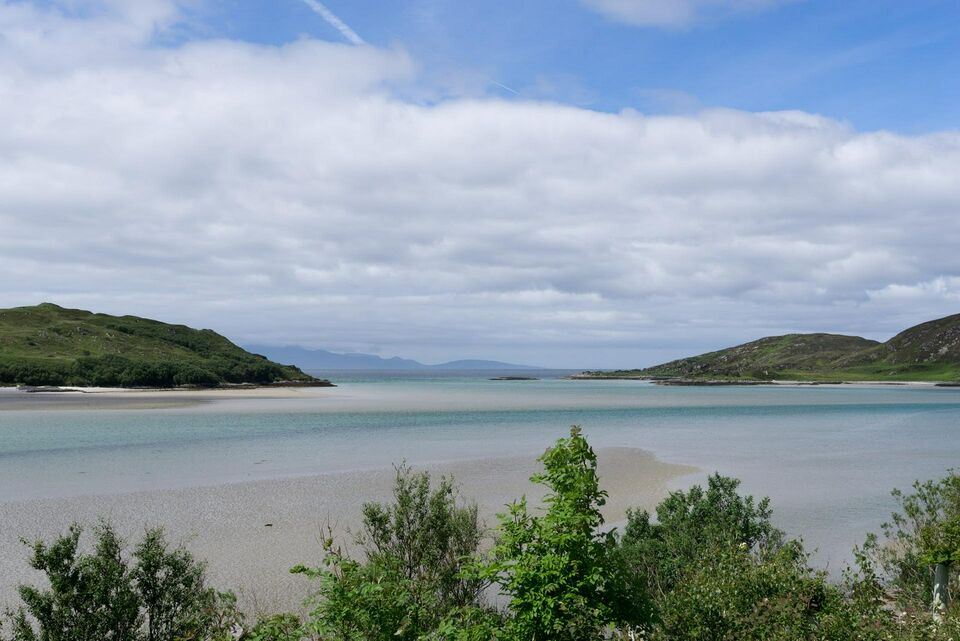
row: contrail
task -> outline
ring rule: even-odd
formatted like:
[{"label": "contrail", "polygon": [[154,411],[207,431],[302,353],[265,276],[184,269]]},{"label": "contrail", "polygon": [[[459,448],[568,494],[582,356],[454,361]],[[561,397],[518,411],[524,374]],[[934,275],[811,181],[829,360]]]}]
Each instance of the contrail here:
[{"label": "contrail", "polygon": [[491,78],[487,78],[488,82],[518,96],[520,95],[519,92],[514,89]]},{"label": "contrail", "polygon": [[323,4],[317,0],[303,0],[303,2],[324,19],[328,23],[340,32],[346,40],[355,45],[360,46],[366,44],[364,40],[352,29]]}]

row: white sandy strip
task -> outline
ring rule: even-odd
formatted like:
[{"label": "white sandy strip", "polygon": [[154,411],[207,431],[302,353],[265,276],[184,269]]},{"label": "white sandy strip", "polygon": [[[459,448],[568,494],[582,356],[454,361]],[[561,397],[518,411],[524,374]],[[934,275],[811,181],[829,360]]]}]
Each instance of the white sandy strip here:
[{"label": "white sandy strip", "polygon": [[[318,540],[325,525],[333,524],[346,540],[345,529],[356,528],[363,501],[389,501],[394,472],[388,469],[220,486],[104,496],[20,502],[0,504],[0,607],[16,603],[15,585],[39,579],[26,563],[27,549],[18,539],[50,538],[63,531],[74,521],[89,525],[102,516],[109,518],[128,540],[137,538],[145,526],[164,525],[174,542],[183,542],[199,557],[208,560],[211,578],[217,586],[238,590],[243,609],[249,613],[297,609],[312,588],[308,581],[287,571],[297,563],[318,564],[323,554]],[[603,485],[611,495],[604,511],[609,524],[622,521],[629,506],[653,507],[666,493],[668,480],[697,471],[692,468],[660,462],[645,451],[623,447],[598,450]],[[538,466],[532,459],[519,457],[477,460],[426,467],[435,474],[453,474],[462,487],[465,497],[477,501],[488,525],[494,524],[494,514],[525,492],[531,501],[537,501],[542,493],[526,479]]]},{"label": "white sandy strip", "polygon": [[336,388],[257,387],[246,389],[235,388],[227,389],[149,389],[89,388],[62,388],[71,391],[51,392],[27,392],[12,388],[0,388],[0,410],[52,410],[156,409],[188,407],[224,400],[249,399],[298,399],[318,397],[336,393]]}]

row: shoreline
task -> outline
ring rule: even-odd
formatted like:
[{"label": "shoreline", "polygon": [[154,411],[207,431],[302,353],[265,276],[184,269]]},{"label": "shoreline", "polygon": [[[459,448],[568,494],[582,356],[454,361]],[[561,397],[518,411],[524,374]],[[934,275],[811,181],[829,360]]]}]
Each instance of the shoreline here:
[{"label": "shoreline", "polygon": [[662,386],[773,386],[888,386],[911,387],[940,387],[945,388],[960,387],[960,382],[956,381],[858,380],[793,380],[719,379],[702,379],[672,378],[653,376],[646,376],[614,375],[609,376],[580,374],[563,377],[568,380],[630,380],[643,381]]},{"label": "shoreline", "polygon": [[[27,391],[10,387],[0,387],[0,412],[89,411],[120,411],[178,410],[231,404],[233,409],[253,409],[258,403],[282,403],[287,409],[301,411],[308,407],[313,410],[355,410],[359,404],[368,407],[378,406],[375,399],[361,391],[363,386],[345,385],[338,387],[323,387],[261,386],[257,387],[146,389],[138,388],[74,387],[62,389],[70,391]],[[756,381],[669,379],[635,376],[593,376],[576,374],[559,378],[574,384],[578,381],[629,380],[666,387],[821,387],[927,389],[960,389],[960,384],[929,381],[808,381],[786,380]],[[429,406],[441,410],[457,405],[458,397],[442,394]],[[410,404],[401,397],[392,397],[387,409],[424,409],[421,403]],[[511,408],[511,394],[493,393],[500,408]],[[378,390],[378,398],[384,391]],[[488,407],[481,403],[480,409]]]},{"label": "shoreline", "polygon": [[[0,535],[0,608],[16,603],[15,585],[36,581],[39,575],[27,566],[27,550],[19,538],[49,540],[77,521],[89,529],[101,516],[109,519],[129,542],[135,542],[145,527],[163,525],[172,544],[184,543],[198,558],[208,562],[211,586],[235,590],[246,613],[298,609],[315,585],[287,571],[297,563],[317,565],[322,559],[321,535],[328,524],[345,543],[359,524],[361,503],[371,501],[389,501],[395,472],[390,468],[373,469],[200,487],[53,499],[38,499],[0,503],[0,522],[5,523]],[[624,521],[627,507],[651,509],[667,494],[669,482],[700,472],[697,468],[660,461],[651,453],[634,447],[597,448],[602,487],[610,493],[603,511],[609,526]],[[432,463],[414,467],[414,471],[427,470],[433,475],[453,475],[465,500],[476,501],[487,527],[496,525],[495,514],[525,493],[533,507],[542,498],[542,490],[528,482],[529,475],[539,468],[533,455]]]},{"label": "shoreline", "polygon": [[9,387],[0,388],[0,411],[47,410],[109,410],[114,409],[135,410],[188,408],[211,403],[219,400],[238,399],[294,399],[317,395],[317,391],[331,389],[326,386],[252,386],[248,387],[203,388],[150,388],[62,387],[56,391],[50,390],[30,391]]}]

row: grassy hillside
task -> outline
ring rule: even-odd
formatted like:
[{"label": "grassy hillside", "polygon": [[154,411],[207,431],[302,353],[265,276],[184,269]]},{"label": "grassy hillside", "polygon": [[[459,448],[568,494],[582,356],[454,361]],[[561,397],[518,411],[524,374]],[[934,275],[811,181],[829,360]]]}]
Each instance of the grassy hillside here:
[{"label": "grassy hillside", "polygon": [[884,343],[853,336],[829,334],[793,334],[764,338],[741,345],[692,357],[677,360],[644,369],[588,373],[600,377],[629,376],[667,378],[726,380],[846,380],[850,381],[891,380],[960,381],[960,314],[921,324],[903,331]]},{"label": "grassy hillside", "polygon": [[690,378],[705,376],[724,378],[745,378],[768,379],[782,372],[804,372],[830,370],[832,362],[849,354],[878,346],[877,342],[858,337],[829,334],[790,334],[782,336],[769,337],[731,348],[670,362],[643,371],[653,376],[672,376]]},{"label": "grassy hillside", "polygon": [[0,384],[124,386],[147,386],[168,387],[184,385],[214,386],[224,383],[266,383],[315,380],[294,366],[284,366],[243,350],[212,330],[200,330],[132,316],[114,316],[64,308],[48,303],[41,305],[0,310]]}]

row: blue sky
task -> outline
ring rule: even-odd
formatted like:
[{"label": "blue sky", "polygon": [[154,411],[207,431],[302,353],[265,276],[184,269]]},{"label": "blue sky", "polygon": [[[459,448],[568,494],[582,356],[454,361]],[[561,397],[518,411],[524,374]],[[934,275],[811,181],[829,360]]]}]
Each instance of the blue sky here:
[{"label": "blue sky", "polygon": [[836,332],[885,339],[913,324],[960,312],[960,72],[960,3],[927,1],[709,0],[446,1],[244,0],[0,0],[0,258],[0,308],[44,302],[214,328],[240,343],[366,352],[430,362],[482,358],[560,367],[635,367],[787,332]]},{"label": "blue sky", "polygon": [[[608,112],[631,108],[648,113],[682,113],[705,107],[727,107],[752,111],[799,109],[846,121],[861,130],[887,129],[915,133],[958,127],[960,92],[960,4],[947,0],[800,0],[752,10],[707,13],[687,24],[665,26],[628,24],[571,0],[545,0],[468,2],[448,0],[328,0],[325,5],[368,42],[379,47],[401,46],[413,54],[429,82],[469,73],[491,80],[487,90],[515,99],[550,99]],[[340,42],[342,36],[300,0],[222,0],[206,14],[208,33],[278,45],[305,36]],[[519,95],[497,88],[496,81],[517,91]]]}]

